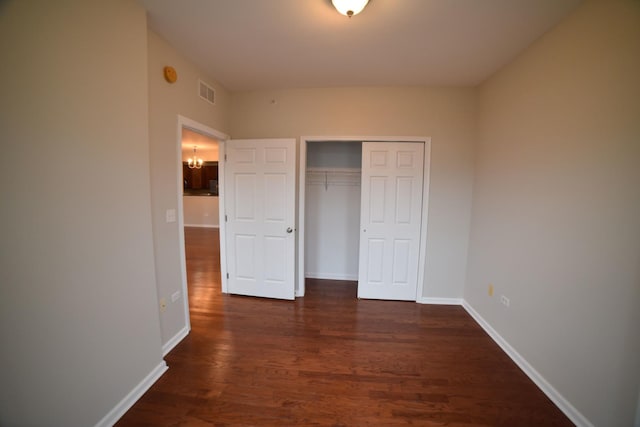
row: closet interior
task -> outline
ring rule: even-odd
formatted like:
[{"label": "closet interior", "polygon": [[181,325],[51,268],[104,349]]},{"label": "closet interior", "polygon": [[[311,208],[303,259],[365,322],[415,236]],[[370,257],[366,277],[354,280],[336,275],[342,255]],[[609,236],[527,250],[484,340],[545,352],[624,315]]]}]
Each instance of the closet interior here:
[{"label": "closet interior", "polygon": [[346,141],[314,141],[307,144],[305,203],[305,277],[311,278],[358,281],[360,222],[362,146],[362,142]]}]

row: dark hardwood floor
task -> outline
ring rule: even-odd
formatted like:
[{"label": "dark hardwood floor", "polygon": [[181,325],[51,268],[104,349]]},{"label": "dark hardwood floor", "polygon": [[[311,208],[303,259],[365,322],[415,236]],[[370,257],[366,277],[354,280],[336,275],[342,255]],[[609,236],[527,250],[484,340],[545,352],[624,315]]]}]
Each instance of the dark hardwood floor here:
[{"label": "dark hardwood floor", "polygon": [[165,358],[170,368],[116,425],[123,426],[396,426],[400,425],[447,426],[569,426],[573,425],[501,350],[461,307],[422,305],[410,302],[358,300],[354,282],[307,280],[306,296],[293,302],[225,295],[220,292],[220,271],[217,230],[186,228],[187,263],[192,332]]}]

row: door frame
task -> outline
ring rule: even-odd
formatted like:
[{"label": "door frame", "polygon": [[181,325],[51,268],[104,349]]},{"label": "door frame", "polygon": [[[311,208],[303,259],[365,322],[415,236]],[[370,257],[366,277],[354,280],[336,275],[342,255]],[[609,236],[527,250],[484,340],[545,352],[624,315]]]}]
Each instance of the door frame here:
[{"label": "door frame", "polygon": [[305,266],[304,262],[305,252],[305,203],[307,156],[307,144],[312,142],[424,142],[423,200],[418,265],[418,272],[416,297],[415,301],[419,303],[423,299],[426,264],[427,234],[430,183],[431,157],[431,137],[407,136],[398,137],[378,136],[301,136],[300,140],[299,173],[298,180],[299,184],[298,191],[298,222],[297,226],[298,232],[296,237],[298,246],[297,259],[298,278],[296,286],[296,297],[303,297],[305,293]]},{"label": "door frame", "polygon": [[[183,304],[183,314],[185,321],[185,336],[191,328],[189,310],[189,303],[187,282],[184,219],[183,191],[184,187],[183,174],[182,149],[182,129],[186,128],[217,140],[219,144],[219,155],[220,159],[224,159],[224,143],[231,137],[219,131],[182,115],[177,115],[176,159],[177,181],[177,192],[178,196],[177,211],[179,244],[180,270],[182,284],[181,288]],[[220,175],[224,173],[224,161],[219,161],[219,186],[219,205],[220,223],[219,227],[221,275],[223,270],[226,274],[226,249],[222,243],[222,239],[224,227],[223,181],[220,180]],[[222,274],[222,288],[224,293],[226,282],[226,278]]]}]

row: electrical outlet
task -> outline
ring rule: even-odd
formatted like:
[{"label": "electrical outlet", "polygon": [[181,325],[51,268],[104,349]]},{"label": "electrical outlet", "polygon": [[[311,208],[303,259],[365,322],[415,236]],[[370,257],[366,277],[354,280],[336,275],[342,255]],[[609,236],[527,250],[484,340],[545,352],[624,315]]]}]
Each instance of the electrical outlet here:
[{"label": "electrical outlet", "polygon": [[493,296],[494,292],[494,288],[493,284],[490,283],[488,286],[488,294],[489,296]]},{"label": "electrical outlet", "polygon": [[161,312],[164,312],[166,310],[167,304],[166,300],[165,298],[161,298],[160,301],[160,308]]},{"label": "electrical outlet", "polygon": [[171,299],[172,302],[176,302],[180,297],[180,291],[176,291],[176,292],[172,294]]},{"label": "electrical outlet", "polygon": [[503,295],[501,295],[500,300],[503,305],[507,307],[509,307],[510,303],[510,299]]}]

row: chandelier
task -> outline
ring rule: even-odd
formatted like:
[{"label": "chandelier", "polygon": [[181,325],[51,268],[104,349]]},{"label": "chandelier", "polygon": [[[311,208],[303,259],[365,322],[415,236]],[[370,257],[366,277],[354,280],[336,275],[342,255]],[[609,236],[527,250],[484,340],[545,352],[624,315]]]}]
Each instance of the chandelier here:
[{"label": "chandelier", "polygon": [[188,167],[191,169],[199,169],[202,167],[203,163],[203,159],[199,158],[197,158],[196,153],[197,146],[194,146],[194,150],[193,148],[194,153],[193,158],[189,158],[187,164],[188,162]]}]

